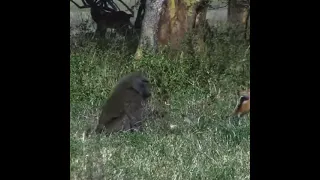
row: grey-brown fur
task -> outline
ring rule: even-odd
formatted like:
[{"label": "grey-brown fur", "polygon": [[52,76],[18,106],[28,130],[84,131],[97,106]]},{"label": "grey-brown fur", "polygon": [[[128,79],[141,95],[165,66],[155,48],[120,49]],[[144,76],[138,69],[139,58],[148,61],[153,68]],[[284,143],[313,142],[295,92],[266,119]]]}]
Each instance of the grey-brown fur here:
[{"label": "grey-brown fur", "polygon": [[141,130],[142,122],[142,112],[143,106],[147,99],[151,94],[149,88],[149,82],[147,78],[143,74],[139,72],[135,72],[128,75],[121,79],[117,85],[109,98],[102,108],[97,127],[95,131],[96,133],[100,133],[104,131],[108,133],[120,131],[137,130]]}]

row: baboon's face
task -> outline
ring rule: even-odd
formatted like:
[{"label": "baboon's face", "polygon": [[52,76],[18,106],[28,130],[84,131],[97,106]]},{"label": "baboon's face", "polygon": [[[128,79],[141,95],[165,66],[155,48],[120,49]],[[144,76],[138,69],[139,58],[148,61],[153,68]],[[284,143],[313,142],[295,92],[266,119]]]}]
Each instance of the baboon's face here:
[{"label": "baboon's face", "polygon": [[144,99],[146,99],[151,96],[151,95],[149,87],[149,83],[148,79],[141,77],[139,78],[137,78],[133,83],[133,89],[139,93]]}]

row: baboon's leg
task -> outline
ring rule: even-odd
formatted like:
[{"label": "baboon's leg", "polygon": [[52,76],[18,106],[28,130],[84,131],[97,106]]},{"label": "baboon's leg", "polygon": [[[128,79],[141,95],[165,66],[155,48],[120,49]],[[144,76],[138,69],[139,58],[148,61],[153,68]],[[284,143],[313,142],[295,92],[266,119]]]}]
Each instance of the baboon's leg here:
[{"label": "baboon's leg", "polygon": [[141,113],[141,109],[140,109],[136,111],[132,114],[126,113],[127,116],[129,120],[130,130],[133,131],[141,131],[142,129]]},{"label": "baboon's leg", "polygon": [[126,131],[131,131],[131,118],[130,120],[129,116],[125,116],[123,120],[123,129],[121,130]]},{"label": "baboon's leg", "polygon": [[133,125],[132,129],[134,130],[132,131],[143,131],[143,126],[142,121],[136,121]]},{"label": "baboon's leg", "polygon": [[139,110],[135,112],[135,114],[136,120],[134,125],[136,130],[141,131],[143,131],[143,120],[142,116],[143,112],[143,109],[139,109]]},{"label": "baboon's leg", "polygon": [[134,120],[135,122],[135,118],[127,111],[125,111],[126,117],[124,117],[128,119],[127,120],[125,126],[125,130],[129,130],[132,131],[133,125]]}]

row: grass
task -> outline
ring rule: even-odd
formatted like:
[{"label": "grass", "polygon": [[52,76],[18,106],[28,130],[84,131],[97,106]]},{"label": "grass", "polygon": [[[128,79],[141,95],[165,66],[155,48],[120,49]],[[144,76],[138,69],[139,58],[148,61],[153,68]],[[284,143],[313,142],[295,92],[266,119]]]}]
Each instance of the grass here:
[{"label": "grass", "polygon": [[[226,33],[225,28],[215,32],[215,36],[208,44],[208,52],[200,54],[189,54],[177,57],[171,57],[165,53],[155,54],[147,54],[139,61],[133,61],[133,50],[118,41],[109,42],[107,47],[102,50],[96,47],[95,43],[82,39],[81,42],[71,48],[70,67],[71,71],[70,98],[71,115],[70,124],[70,165],[71,179],[156,179],[201,179],[234,180],[250,179],[250,120],[249,115],[239,119],[234,119],[229,116],[235,108],[238,99],[237,92],[249,86],[250,80],[250,55],[247,42],[239,41],[234,34]],[[137,70],[142,70],[147,73],[152,84],[153,95],[147,108],[146,120],[146,131],[139,133],[120,133],[98,139],[95,135],[89,138],[84,138],[83,133],[97,118],[100,112],[100,107],[110,93],[119,78],[125,74]],[[161,112],[163,116],[156,115],[156,111]],[[173,124],[176,128],[170,129]]]}]

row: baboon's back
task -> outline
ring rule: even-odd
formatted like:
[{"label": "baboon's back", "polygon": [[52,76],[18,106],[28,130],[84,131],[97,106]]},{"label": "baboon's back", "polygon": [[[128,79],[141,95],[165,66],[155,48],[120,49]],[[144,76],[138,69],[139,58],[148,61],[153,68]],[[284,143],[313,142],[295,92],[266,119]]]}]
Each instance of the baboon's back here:
[{"label": "baboon's back", "polygon": [[143,99],[142,98],[138,93],[130,89],[126,89],[120,92],[114,92],[110,98],[107,101],[102,108],[102,112],[100,117],[99,120],[99,124],[103,124],[107,126],[108,124],[112,124],[115,123],[111,121],[118,121],[124,117],[126,112],[130,114],[133,114],[138,110],[142,108]]},{"label": "baboon's back", "polygon": [[120,79],[117,85],[114,89],[111,95],[107,101],[102,108],[102,112],[99,118],[99,123],[97,128],[101,129],[103,125],[108,131],[128,130],[132,124],[134,124],[141,120],[142,109],[145,99],[141,96],[141,92],[137,88],[144,78],[139,72],[135,72],[137,73],[132,73]]}]

